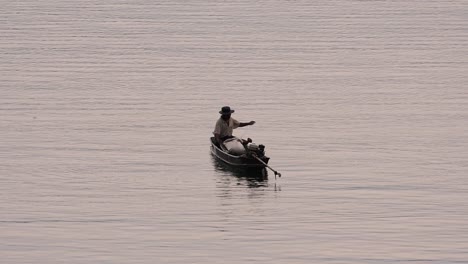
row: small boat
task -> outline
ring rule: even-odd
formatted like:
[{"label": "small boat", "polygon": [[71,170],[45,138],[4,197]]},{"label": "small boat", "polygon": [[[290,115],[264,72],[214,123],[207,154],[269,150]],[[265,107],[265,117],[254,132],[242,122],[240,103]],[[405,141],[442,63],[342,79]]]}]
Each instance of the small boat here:
[{"label": "small boat", "polygon": [[240,139],[234,137],[225,141],[225,142],[220,145],[216,143],[214,137],[210,137],[211,147],[211,151],[214,156],[226,163],[233,166],[247,168],[263,168],[268,167],[268,162],[270,158],[264,155],[264,146],[262,145],[257,146],[256,144],[250,142],[246,144]]}]

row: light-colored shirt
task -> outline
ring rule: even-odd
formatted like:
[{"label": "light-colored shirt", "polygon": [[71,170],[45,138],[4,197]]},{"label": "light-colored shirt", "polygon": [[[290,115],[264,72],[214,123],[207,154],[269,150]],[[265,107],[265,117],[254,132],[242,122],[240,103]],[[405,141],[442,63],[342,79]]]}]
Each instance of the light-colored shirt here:
[{"label": "light-colored shirt", "polygon": [[221,118],[218,119],[215,126],[215,130],[214,130],[213,134],[219,134],[221,138],[227,136],[232,136],[233,129],[239,128],[240,122],[231,117],[227,122]]}]

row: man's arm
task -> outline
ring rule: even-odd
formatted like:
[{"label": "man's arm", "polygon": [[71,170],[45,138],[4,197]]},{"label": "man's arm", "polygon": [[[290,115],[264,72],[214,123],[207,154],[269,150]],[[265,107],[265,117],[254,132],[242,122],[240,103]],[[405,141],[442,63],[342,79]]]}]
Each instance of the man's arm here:
[{"label": "man's arm", "polygon": [[223,142],[222,141],[220,137],[220,134],[216,133],[214,133],[215,141],[216,142],[219,144]]},{"label": "man's arm", "polygon": [[254,125],[255,123],[255,121],[251,121],[247,123],[241,123],[243,122],[239,123],[239,127],[249,126],[250,125]]},{"label": "man's arm", "polygon": [[222,143],[220,135],[221,131],[221,126],[220,119],[218,119],[218,121],[216,123],[215,128],[213,132],[214,138],[215,138],[215,142],[219,144]]}]

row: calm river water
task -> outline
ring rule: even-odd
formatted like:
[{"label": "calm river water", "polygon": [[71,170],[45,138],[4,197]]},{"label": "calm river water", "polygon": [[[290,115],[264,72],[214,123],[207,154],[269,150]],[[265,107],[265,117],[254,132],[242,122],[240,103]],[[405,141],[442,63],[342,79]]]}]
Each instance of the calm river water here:
[{"label": "calm river water", "polygon": [[[468,263],[468,2],[464,0],[442,1],[380,1],[346,0],[290,1],[138,0],[132,1],[0,0],[0,257],[2,263],[293,263],[376,264],[387,263]],[[276,180],[271,172],[265,181],[245,172],[231,170],[211,157],[208,140],[223,104],[236,110],[232,117],[244,122],[255,120],[256,125],[235,130],[235,134],[265,144],[271,166],[284,175]]]}]

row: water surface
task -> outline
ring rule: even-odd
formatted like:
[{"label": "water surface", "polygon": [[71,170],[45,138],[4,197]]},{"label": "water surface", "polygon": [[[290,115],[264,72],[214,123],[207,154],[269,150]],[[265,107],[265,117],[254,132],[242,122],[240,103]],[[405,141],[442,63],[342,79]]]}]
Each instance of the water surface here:
[{"label": "water surface", "polygon": [[[397,263],[464,263],[468,258],[468,230],[467,226],[468,124],[468,30],[466,1],[363,1],[353,0],[319,1],[99,1],[1,1],[0,34],[0,255],[5,263]],[[265,144],[272,166],[284,175],[277,180],[271,172],[265,180],[225,167],[209,154],[209,138],[222,105],[229,105],[237,111],[232,116],[243,122],[256,120],[255,126],[236,129],[235,134]]]}]

